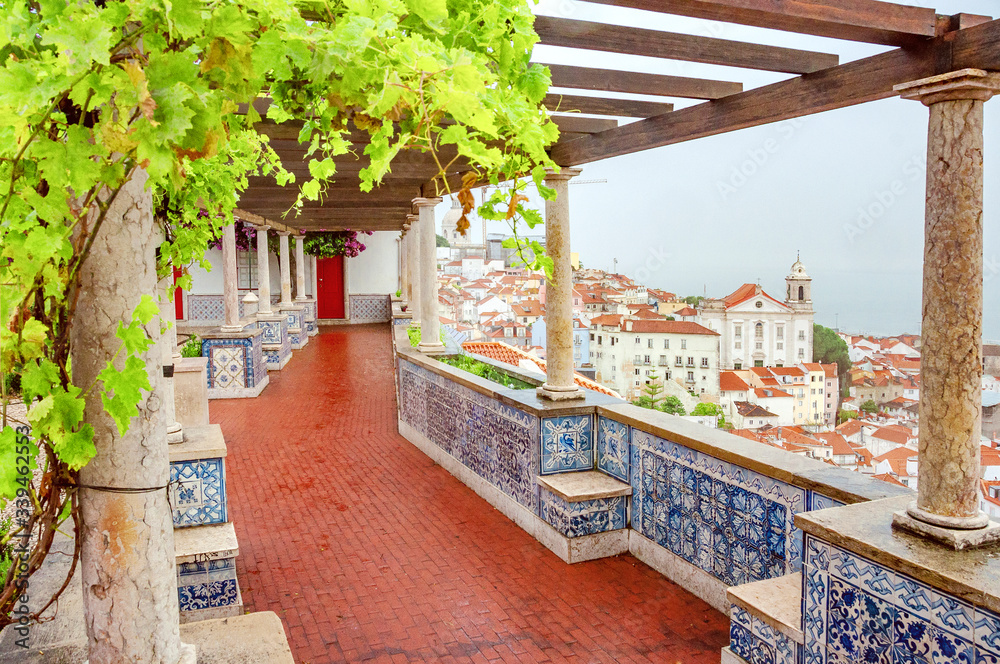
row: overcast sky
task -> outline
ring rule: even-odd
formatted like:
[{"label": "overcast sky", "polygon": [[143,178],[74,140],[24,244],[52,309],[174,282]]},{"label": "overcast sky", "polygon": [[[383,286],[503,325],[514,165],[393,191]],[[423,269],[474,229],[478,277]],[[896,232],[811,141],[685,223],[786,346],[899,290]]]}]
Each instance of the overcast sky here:
[{"label": "overcast sky", "polygon": [[[813,299],[818,323],[848,331],[889,335],[920,330],[927,109],[917,102],[891,99],[740,131],[588,164],[570,190],[572,246],[586,266],[611,270],[616,257],[619,272],[680,295],[725,296],[745,282],[756,282],[781,299],[785,277],[798,251],[813,281]],[[542,0],[535,13],[836,53],[845,62],[882,52],[883,47],[564,0]],[[1000,107],[1000,99],[986,103],[985,142],[985,338],[1000,339]],[[790,77],[781,74],[665,60],[537,46],[533,60],[548,64],[564,64],[739,81],[748,89]],[[909,0],[906,4],[934,7],[942,14],[965,12],[1000,16],[1000,5],[992,0]],[[677,109],[697,102],[669,99]],[[490,223],[489,232],[500,232],[503,225]],[[473,238],[480,239],[478,224],[473,225]]]}]

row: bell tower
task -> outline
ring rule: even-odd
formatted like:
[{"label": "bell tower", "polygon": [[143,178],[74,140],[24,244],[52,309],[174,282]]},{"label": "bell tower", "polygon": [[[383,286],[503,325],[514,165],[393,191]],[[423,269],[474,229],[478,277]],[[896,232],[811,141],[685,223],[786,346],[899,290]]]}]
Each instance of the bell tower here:
[{"label": "bell tower", "polygon": [[811,289],[811,277],[806,273],[805,268],[797,254],[797,259],[792,266],[789,274],[786,278],[786,298],[785,303],[794,310],[812,310]]}]

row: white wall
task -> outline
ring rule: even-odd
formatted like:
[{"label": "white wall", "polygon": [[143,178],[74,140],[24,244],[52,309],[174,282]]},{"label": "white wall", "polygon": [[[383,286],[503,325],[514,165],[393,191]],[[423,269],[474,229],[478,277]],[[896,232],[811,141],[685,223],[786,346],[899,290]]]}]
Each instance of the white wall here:
[{"label": "white wall", "polygon": [[206,294],[219,295],[223,294],[223,284],[222,253],[221,249],[207,249],[205,256],[206,261],[213,267],[208,271],[196,264],[192,265],[188,271],[192,278],[192,287],[190,292],[194,294]]},{"label": "white wall", "polygon": [[347,259],[348,287],[348,294],[394,294],[398,288],[398,255],[396,239],[400,233],[391,231],[376,231],[372,236],[360,236],[359,239],[367,248],[357,257]]}]

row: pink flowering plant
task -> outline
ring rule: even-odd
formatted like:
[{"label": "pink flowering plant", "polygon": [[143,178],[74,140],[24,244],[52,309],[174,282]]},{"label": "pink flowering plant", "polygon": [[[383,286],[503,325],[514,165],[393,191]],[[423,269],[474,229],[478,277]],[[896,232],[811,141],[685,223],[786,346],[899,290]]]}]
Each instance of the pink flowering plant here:
[{"label": "pink flowering plant", "polygon": [[320,258],[328,258],[340,255],[347,257],[357,257],[367,246],[359,240],[358,234],[372,235],[372,231],[363,231],[343,230],[341,231],[329,231],[311,232],[306,235],[304,247],[305,252]]}]

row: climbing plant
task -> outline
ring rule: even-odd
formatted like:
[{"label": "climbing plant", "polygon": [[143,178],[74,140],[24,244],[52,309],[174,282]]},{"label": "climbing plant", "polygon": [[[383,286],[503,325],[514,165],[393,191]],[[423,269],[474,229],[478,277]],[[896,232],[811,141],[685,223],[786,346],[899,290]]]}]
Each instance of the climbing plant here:
[{"label": "climbing plant", "polygon": [[[544,149],[559,133],[540,104],[550,83],[547,68],[528,62],[536,38],[526,0],[170,0],[102,0],[98,2],[27,0],[0,3],[0,370],[20,366],[22,396],[28,408],[29,433],[19,436],[7,421],[5,387],[0,437],[0,509],[17,507],[11,529],[0,531],[0,551],[12,552],[0,578],[0,628],[9,623],[24,579],[42,565],[58,525],[69,518],[79,526],[76,474],[96,453],[91,425],[84,421],[84,396],[94,390],[124,435],[150,382],[139,356],[153,344],[142,329],[158,312],[151,293],[118,328],[119,347],[93,385],[75,384],[70,366],[71,336],[82,266],[121,188],[144,170],[164,240],[159,253],[159,273],[204,259],[205,249],[233,219],[234,208],[251,175],[274,175],[279,184],[295,184],[300,194],[291,215],[307,200],[324,200],[327,185],[337,177],[335,158],[352,150],[351,134],[367,133],[361,189],[372,190],[402,150],[422,150],[433,156],[439,169],[439,193],[451,192],[443,175],[458,158],[473,164],[458,193],[465,214],[472,210],[472,185],[531,177],[545,196],[544,169],[553,166]],[[308,174],[300,183],[283,170],[258,122],[296,122],[299,141],[307,146]],[[490,202],[495,214],[533,224],[537,219],[516,188]],[[271,99],[263,119],[250,102]],[[190,288],[189,276],[177,285]]]},{"label": "climbing plant", "polygon": [[344,230],[342,231],[324,231],[307,234],[304,243],[304,251],[319,258],[330,258],[335,256],[356,257],[367,247],[358,237],[358,233],[365,235],[371,235],[372,231],[362,231]]}]

